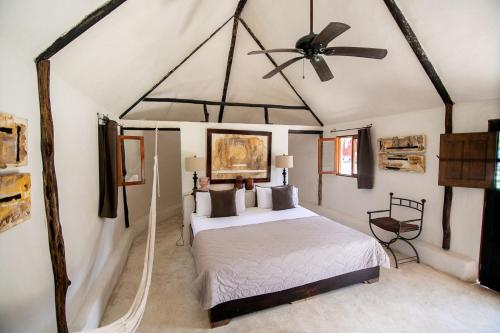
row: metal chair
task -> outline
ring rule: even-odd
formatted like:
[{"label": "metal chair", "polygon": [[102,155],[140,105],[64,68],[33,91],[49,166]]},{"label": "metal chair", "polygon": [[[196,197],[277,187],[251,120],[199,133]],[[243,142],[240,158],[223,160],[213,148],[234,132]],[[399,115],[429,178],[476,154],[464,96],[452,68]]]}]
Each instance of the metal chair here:
[{"label": "metal chair", "polygon": [[[420,236],[422,231],[425,200],[424,198],[419,202],[414,200],[402,198],[394,197],[392,191],[390,194],[390,205],[388,210],[368,211],[369,219],[369,224],[371,231],[376,239],[390,251],[395,261],[396,269],[401,264],[415,261],[419,263],[419,255],[415,247],[409,242]],[[420,218],[400,221],[392,217],[392,206],[400,206],[414,209],[420,212]],[[401,240],[408,244],[413,250],[415,252],[415,256],[406,257],[398,260],[394,252],[390,246],[398,240]],[[384,230],[395,233],[395,237],[388,241],[384,241],[377,236],[373,229],[373,225],[374,225]],[[384,213],[388,211],[388,216],[375,218],[372,218],[372,214]],[[417,231],[417,234],[411,237],[405,237],[400,234],[408,233]]]}]

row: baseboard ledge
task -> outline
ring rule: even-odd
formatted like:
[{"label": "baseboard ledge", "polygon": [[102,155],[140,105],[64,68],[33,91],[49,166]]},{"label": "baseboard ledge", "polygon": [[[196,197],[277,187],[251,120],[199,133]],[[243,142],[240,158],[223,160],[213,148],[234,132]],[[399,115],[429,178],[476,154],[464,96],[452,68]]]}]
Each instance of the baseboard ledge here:
[{"label": "baseboard ledge", "polygon": [[[438,270],[468,282],[476,282],[477,278],[477,271],[478,263],[474,260],[463,255],[453,252],[444,250],[436,245],[420,240],[416,240],[411,243],[416,247],[420,257],[420,261]],[[362,232],[371,235],[367,220],[362,221],[354,217],[338,211],[323,206],[319,206],[311,204],[303,204],[303,206],[321,215],[325,216],[345,225]],[[393,248],[406,255],[412,255],[410,248],[405,244],[400,244],[396,243]]]}]

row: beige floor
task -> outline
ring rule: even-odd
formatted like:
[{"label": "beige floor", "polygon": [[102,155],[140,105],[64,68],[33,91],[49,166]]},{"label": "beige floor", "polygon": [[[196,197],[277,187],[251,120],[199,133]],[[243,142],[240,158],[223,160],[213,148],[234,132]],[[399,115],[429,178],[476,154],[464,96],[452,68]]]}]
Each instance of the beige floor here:
[{"label": "beige floor", "polygon": [[[209,331],[212,332],[420,332],[500,332],[500,294],[455,279],[424,265],[412,263],[404,265],[399,269],[383,270],[378,284],[360,284],[323,294],[301,302],[282,306],[233,319],[229,325]],[[139,332],[209,332],[208,314],[200,308],[189,288],[195,276],[193,260],[188,247],[176,247],[175,243],[179,235],[180,218],[175,218],[158,224],[153,279],[148,304]],[[141,275],[145,242],[144,234],[134,241],[125,269],[112,295],[104,315],[103,324],[109,323],[124,314],[132,302]]]}]

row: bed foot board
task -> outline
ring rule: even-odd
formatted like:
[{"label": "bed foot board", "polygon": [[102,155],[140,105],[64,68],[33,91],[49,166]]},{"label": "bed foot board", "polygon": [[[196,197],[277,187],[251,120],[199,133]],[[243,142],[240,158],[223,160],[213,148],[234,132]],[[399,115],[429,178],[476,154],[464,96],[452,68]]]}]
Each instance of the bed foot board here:
[{"label": "bed foot board", "polygon": [[371,283],[378,281],[379,273],[379,266],[348,273],[305,285],[277,292],[261,295],[254,296],[242,299],[238,299],[219,304],[208,310],[211,327],[214,328],[228,324],[231,318],[254,312],[260,310],[284,304],[290,304],[302,299],[306,299],[319,294],[351,285],[364,282]]},{"label": "bed foot board", "polygon": [[211,328],[215,328],[223,326],[228,325],[230,321],[230,319],[225,319],[223,320],[222,320],[214,322],[210,322],[210,326]]}]

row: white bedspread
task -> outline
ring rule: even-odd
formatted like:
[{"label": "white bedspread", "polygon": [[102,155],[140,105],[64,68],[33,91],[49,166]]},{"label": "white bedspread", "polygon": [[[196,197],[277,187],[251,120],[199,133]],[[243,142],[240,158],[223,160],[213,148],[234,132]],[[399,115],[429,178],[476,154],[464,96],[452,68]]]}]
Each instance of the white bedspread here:
[{"label": "white bedspread", "polygon": [[282,220],[288,220],[307,217],[317,216],[319,215],[301,206],[298,206],[292,209],[274,211],[270,209],[266,209],[254,207],[248,208],[241,215],[228,217],[216,218],[211,218],[197,215],[193,212],[190,218],[194,236],[199,232],[205,230],[225,228],[230,227],[247,225],[263,223]]}]

